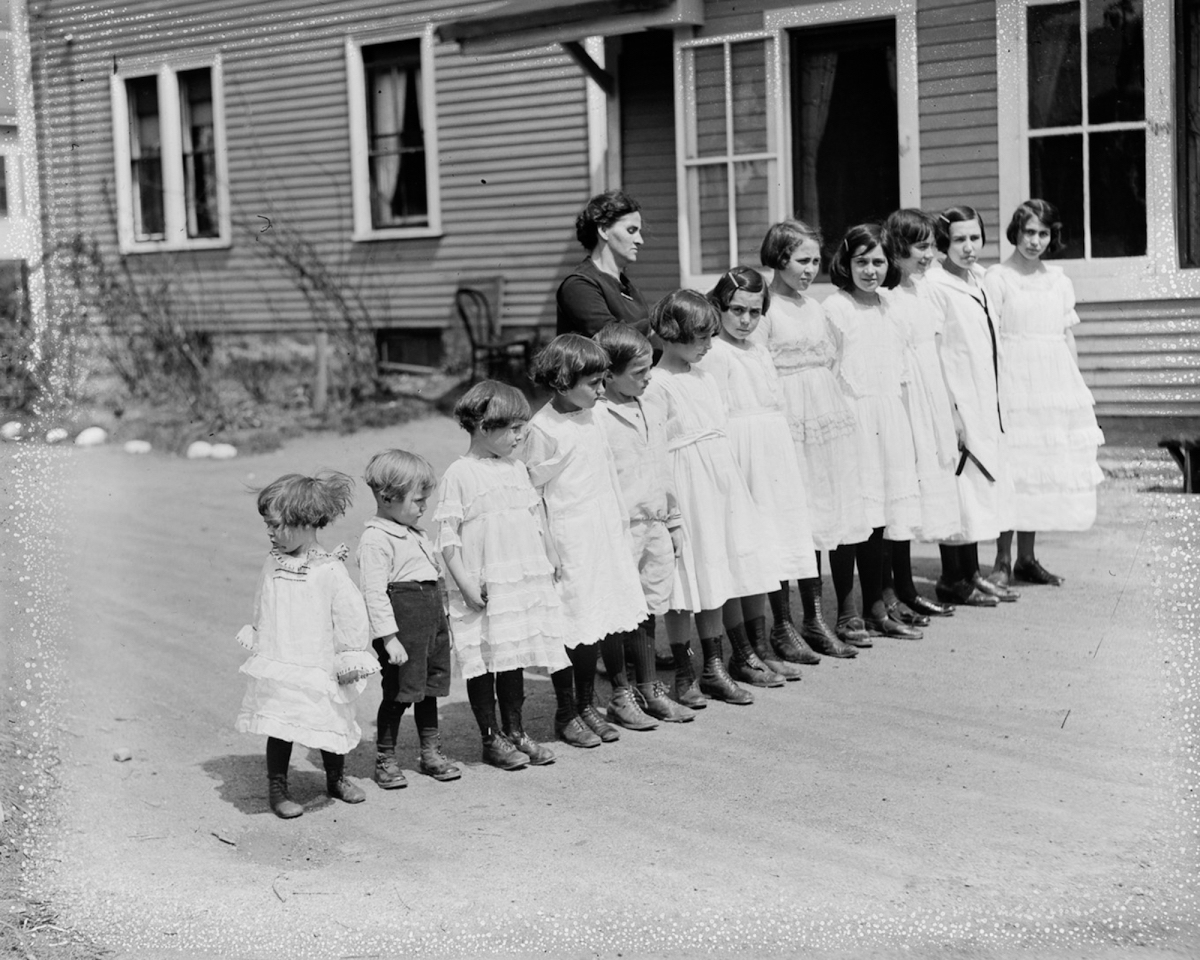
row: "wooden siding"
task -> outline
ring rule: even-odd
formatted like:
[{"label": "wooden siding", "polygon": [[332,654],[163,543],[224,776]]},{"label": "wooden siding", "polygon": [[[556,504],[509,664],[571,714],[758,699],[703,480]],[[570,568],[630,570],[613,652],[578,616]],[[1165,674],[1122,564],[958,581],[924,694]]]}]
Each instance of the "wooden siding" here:
[{"label": "wooden siding", "polygon": [[648,32],[623,38],[620,56],[622,171],[622,186],[642,207],[645,243],[630,273],[648,302],[652,303],[680,285],[680,274],[675,157],[674,102],[671,34],[664,32]]},{"label": "wooden siding", "polygon": [[262,254],[259,232],[269,222],[310,239],[323,261],[361,297],[380,326],[441,325],[451,322],[453,290],[460,276],[503,275],[506,327],[553,326],[555,287],[579,256],[572,223],[588,194],[587,141],[583,75],[556,47],[492,57],[464,57],[451,45],[434,44],[443,236],[433,238],[353,242],[345,40],[348,35],[384,41],[387,31],[411,34],[434,22],[487,6],[436,0],[375,5],[364,0],[248,5],[238,0],[113,0],[49,7],[34,39],[47,236],[62,243],[78,232],[95,236],[115,255],[112,127],[109,81],[115,65],[160,54],[193,55],[218,50],[222,58],[233,232],[231,248],[216,251],[130,254],[127,260],[136,273],[173,276],[188,316],[217,331],[311,330],[314,319],[301,294]]}]

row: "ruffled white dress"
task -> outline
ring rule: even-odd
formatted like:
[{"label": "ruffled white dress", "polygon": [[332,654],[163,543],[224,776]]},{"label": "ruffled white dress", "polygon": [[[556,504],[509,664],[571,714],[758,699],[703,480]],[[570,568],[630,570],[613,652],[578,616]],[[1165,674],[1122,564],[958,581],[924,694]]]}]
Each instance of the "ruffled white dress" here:
[{"label": "ruffled white dress", "polygon": [[833,332],[821,304],[805,296],[799,306],[777,296],[749,339],[766,346],[780,378],[786,413],[801,471],[815,548],[828,551],[838,546],[866,540],[872,532],[865,519],[859,475],[854,416],[832,372],[837,350]]},{"label": "ruffled white dress", "polygon": [[464,678],[534,666],[557,670],[569,665],[563,646],[568,630],[541,534],[540,501],[523,463],[510,458],[480,458],[465,456],[451,464],[438,485],[438,501],[434,516],[438,550],[457,545],[467,576],[477,579],[486,592],[486,608],[479,612],[468,607],[453,576],[447,576],[450,630],[457,666]]},{"label": "ruffled white dress", "polygon": [[928,293],[928,287],[921,278],[914,278],[912,285],[902,285],[887,293],[891,304],[888,312],[904,345],[902,392],[912,430],[921,503],[920,539],[930,541],[951,540],[962,532],[955,470],[959,456],[951,406],[942,373],[936,339],[940,334],[944,319],[939,300]]},{"label": "ruffled white dress", "polygon": [[754,500],[770,520],[783,580],[814,578],[818,573],[803,479],[784,410],[784,402],[777,372],[765,346],[749,341],[740,346],[715,338],[710,351],[695,367],[713,376],[728,410],[727,436]]},{"label": "ruffled white dress", "polygon": [[354,671],[364,676],[379,671],[378,661],[369,648],[369,625],[364,600],[345,568],[346,547],[340,545],[332,554],[316,546],[300,558],[272,551],[262,567],[254,603],[254,620],[237,634],[237,641],[252,653],[239,670],[250,679],[235,726],[239,732],[259,734],[338,754],[348,754],[361,740],[361,730],[356,720],[354,702],[367,686],[365,678],[343,685],[337,679]]},{"label": "ruffled white dress", "polygon": [[1056,530],[1075,531],[1090,529],[1096,518],[1096,488],[1104,476],[1097,463],[1097,449],[1104,441],[1093,411],[1094,401],[1067,344],[1067,330],[1078,323],[1073,286],[1060,267],[1046,263],[1045,269],[1025,276],[1003,263],[989,268],[983,280],[999,332],[1001,353],[1000,398],[1005,421],[1010,469],[1014,486],[1012,520],[1016,531]]},{"label": "ruffled white dress", "polygon": [[691,549],[680,558],[672,591],[671,610],[713,611],[730,599],[776,591],[784,577],[776,552],[772,523],[752,497],[728,438],[728,414],[714,377],[694,367],[686,373],[674,373],[655,367],[642,401],[665,416],[676,495]]},{"label": "ruffled white dress", "polygon": [[528,467],[531,480],[545,503],[550,536],[560,557],[561,575],[559,586],[570,630],[565,641],[567,647],[594,643],[611,634],[635,630],[648,614],[637,566],[633,558],[634,547],[613,457],[604,430],[592,409],[560,414],[548,403],[531,418],[519,454]]},{"label": "ruffled white dress", "polygon": [[904,347],[896,326],[888,316],[892,304],[883,296],[877,305],[859,303],[851,294],[839,290],[823,303],[839,338],[839,354],[835,371],[855,416],[865,518],[872,528],[884,527],[884,537],[894,541],[911,540],[921,524],[921,504],[912,431],[903,401],[901,387]]}]

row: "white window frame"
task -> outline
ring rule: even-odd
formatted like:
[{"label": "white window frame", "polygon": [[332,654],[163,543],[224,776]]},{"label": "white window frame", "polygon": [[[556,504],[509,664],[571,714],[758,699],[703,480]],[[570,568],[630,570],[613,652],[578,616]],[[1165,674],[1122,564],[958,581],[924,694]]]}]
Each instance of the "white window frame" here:
[{"label": "white window frame", "polygon": [[[691,273],[691,226],[686,179],[686,153],[689,124],[695,109],[694,91],[685,75],[684,50],[701,46],[767,38],[773,41],[773,64],[769,64],[767,95],[772,104],[767,116],[775,125],[775,143],[779,174],[777,185],[771,196],[773,222],[792,215],[793,211],[789,44],[785,33],[793,28],[894,19],[896,34],[896,81],[900,204],[908,208],[921,206],[919,99],[917,47],[917,0],[831,0],[763,12],[764,30],[697,38],[687,28],[676,31],[675,54],[677,181],[679,218],[680,273],[683,286],[707,290],[717,281],[718,275]],[[835,289],[831,284],[816,284],[811,291],[819,300]]]},{"label": "white window frame", "polygon": [[[693,167],[751,160],[774,160],[777,173],[775,188],[768,193],[772,222],[782,219],[787,209],[787,177],[783,175],[788,158],[785,142],[783,76],[781,72],[780,37],[779,32],[755,31],[692,39],[687,29],[676,31],[674,58],[676,133],[676,172],[679,218],[679,247],[681,284],[686,287],[705,291],[714,286],[720,275],[692,271],[693,234],[699,230],[698,198],[689,196],[688,171]],[[733,44],[757,40],[766,41],[766,81],[768,141],[775,148],[750,154],[735,154],[731,102],[731,80],[730,48]],[[726,100],[726,151],[723,158],[714,156],[689,159],[689,142],[694,132],[696,101],[691,57],[686,52],[703,47],[723,47],[725,56]],[[736,257],[738,245],[736,207],[732,194],[728,212],[728,223],[731,257]],[[770,224],[763,224],[764,233]]]},{"label": "white window frame", "polygon": [[[420,30],[403,32],[350,36],[346,40],[347,89],[349,113],[349,140],[351,165],[353,221],[352,240],[356,242],[397,239],[438,237],[443,234],[440,198],[440,175],[433,23]],[[372,226],[365,68],[362,53],[363,47],[414,39],[420,41],[422,81],[422,119],[425,137],[426,187],[428,224],[420,226],[397,226],[378,228]]]},{"label": "white window frame", "polygon": [[[1147,213],[1147,254],[1137,257],[1055,260],[1073,281],[1079,302],[1200,297],[1200,270],[1179,268],[1175,233],[1176,207],[1173,58],[1161,52],[1174,50],[1174,5],[1147,0],[1143,5]],[[1001,258],[1009,256],[1014,249],[1003,234],[1012,211],[1029,196],[1027,7],[1063,0],[997,0],[997,40],[1000,237]],[[1089,184],[1084,183],[1085,203]]]},{"label": "white window frame", "polygon": [[[139,253],[230,248],[232,240],[222,58],[218,52],[177,57],[131,58],[121,61],[116,72],[109,77],[112,114],[118,242],[121,253]],[[188,238],[187,218],[182,146],[181,115],[177,74],[182,71],[205,68],[211,71],[214,136],[214,159],[217,179],[218,233],[216,237]],[[157,77],[164,203],[164,239],[138,240],[134,232],[129,118],[126,81],[146,77]]]}]

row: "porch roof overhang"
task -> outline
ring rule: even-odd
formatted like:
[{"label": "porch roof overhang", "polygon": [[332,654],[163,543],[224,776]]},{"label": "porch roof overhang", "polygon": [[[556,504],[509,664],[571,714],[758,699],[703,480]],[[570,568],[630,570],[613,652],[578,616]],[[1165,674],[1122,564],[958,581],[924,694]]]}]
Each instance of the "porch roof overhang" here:
[{"label": "porch roof overhang", "polygon": [[444,42],[457,42],[466,53],[501,53],[551,44],[575,44],[589,36],[608,36],[637,32],[649,29],[704,24],[703,0],[552,0],[508,0],[475,15],[441,23],[436,29],[437,38]]}]

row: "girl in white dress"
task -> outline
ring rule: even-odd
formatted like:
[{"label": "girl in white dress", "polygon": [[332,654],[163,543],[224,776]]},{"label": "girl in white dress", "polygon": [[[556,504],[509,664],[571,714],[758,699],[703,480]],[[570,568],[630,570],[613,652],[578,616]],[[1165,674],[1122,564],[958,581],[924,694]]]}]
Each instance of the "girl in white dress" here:
[{"label": "girl in white dress", "polygon": [[[456,403],[453,416],[470,436],[468,453],[450,465],[438,485],[438,502],[433,519],[437,529],[437,544],[449,572],[449,616],[452,644],[482,738],[484,762],[508,771],[553,762],[554,754],[525,733],[521,714],[524,700],[523,668],[536,666],[558,671],[569,664],[563,647],[567,627],[554,583],[558,556],[545,534],[541,503],[524,464],[512,456],[531,411],[525,397],[514,387],[493,381],[483,381],[472,386]],[[500,706],[501,724],[496,723],[497,700]]]},{"label": "girl in white dress", "polygon": [[853,565],[857,558],[866,630],[878,635],[920,640],[921,632],[889,617],[883,599],[883,540],[908,541],[921,524],[921,506],[912,433],[902,396],[904,343],[890,317],[891,303],[880,291],[894,287],[901,279],[891,249],[891,238],[878,223],[850,227],[830,261],[830,279],[840,290],[825,301],[825,309],[838,335],[837,377],[855,415],[865,517],[873,532],[867,542],[839,547],[830,558],[837,593],[839,629],[850,632],[859,627],[850,603]]},{"label": "girl in white dress", "polygon": [[[743,623],[742,598],[750,598],[752,608],[767,593],[779,588],[781,569],[775,553],[771,522],[754,502],[728,439],[729,415],[714,377],[694,366],[708,353],[721,320],[714,306],[699,293],[679,289],[656,303],[650,315],[653,329],[664,347],[642,400],[665,418],[675,491],[690,550],[683,552],[677,564],[666,623],[677,668],[677,691],[694,683],[689,644],[690,613],[694,612],[705,663],[698,687],[704,695],[730,703],[751,704],[754,698],[731,678],[723,662],[724,627]],[[768,674],[742,633],[733,633],[733,665],[740,673],[745,668]]]},{"label": "girl in white dress", "polygon": [[344,776],[344,758],[362,738],[353,703],[366,687],[365,677],[380,670],[371,648],[365,601],[344,567],[345,546],[327,552],[317,541],[318,531],[345,512],[352,499],[353,479],[333,471],[313,478],[289,473],[263,488],[256,501],[273,547],[262,568],[255,597],[253,623],[242,628],[236,640],[252,654],[239,670],[250,678],[235,728],[241,732],[265,735],[270,807],[281,819],[300,817],[305,809],[289,796],[287,776],[294,741],[321,751],[329,795],[352,804],[366,800],[363,790]]},{"label": "girl in white dress", "polygon": [[[763,265],[773,270],[768,308],[751,338],[767,347],[779,376],[788,420],[802,476],[814,544],[818,551],[864,540],[871,534],[863,515],[853,416],[832,372],[836,351],[834,334],[821,304],[805,294],[821,267],[820,234],[802,221],[788,220],[774,224],[765,235],[760,254]],[[797,662],[812,662],[809,650],[831,657],[851,658],[857,655],[856,645],[870,645],[865,633],[851,645],[842,642],[826,623],[821,607],[820,558],[817,554],[817,576],[797,582],[804,613],[799,632],[794,629],[790,609],[790,588],[772,595],[774,620],[772,642],[778,652]]]},{"label": "girl in white dress", "polygon": [[[770,301],[766,283],[757,269],[738,267],[725,273],[707,297],[720,312],[721,327],[709,353],[694,366],[714,377],[730,414],[726,432],[755,502],[769,518],[782,573],[780,588],[769,593],[773,611],[782,612],[782,592],[790,587],[790,581],[816,578],[817,566],[802,477],[786,416],[779,378],[766,347],[750,339]],[[744,625],[725,626],[732,639],[735,632],[745,630],[750,646],[769,669],[789,680],[801,678],[800,667],[783,655],[787,649],[773,650],[768,636],[761,598],[743,599]],[[730,670],[734,678],[758,685],[763,682],[753,669],[737,662]]]},{"label": "girl in white dress", "polygon": [[[935,258],[936,251],[934,219],[920,209],[904,209],[893,212],[885,223],[902,279],[889,293],[890,315],[904,344],[903,396],[913,434],[921,507],[920,540],[945,541],[960,534],[961,525],[954,471],[959,457],[952,410],[942,374],[937,348],[943,320],[941,305],[924,282],[924,274]],[[910,625],[925,626],[931,616],[953,615],[953,606],[939,603],[919,594],[913,581],[909,543],[904,541],[884,541],[884,600],[890,616]]]},{"label": "girl in white dress", "polygon": [[[593,341],[577,334],[564,334],[554,338],[534,359],[534,381],[554,392],[550,400],[530,421],[520,454],[545,505],[548,532],[559,557],[561,595],[570,630],[565,644],[572,665],[552,674],[558,705],[554,727],[559,738],[574,747],[593,747],[619,739],[619,731],[596,710],[593,700],[599,645],[604,640],[608,662],[624,664],[624,633],[635,631],[648,615],[613,455],[594,408],[603,391],[610,361],[604,350]],[[648,719],[630,699],[630,716]]]},{"label": "girl in white dress", "polygon": [[990,582],[980,574],[977,541],[999,537],[1011,508],[1012,488],[999,395],[1000,358],[995,327],[982,284],[984,270],[975,262],[987,239],[981,218],[973,208],[964,205],[947,208],[935,219],[937,247],[946,257],[943,267],[930,267],[926,275],[932,293],[940,297],[944,310],[943,333],[938,347],[946,386],[951,400],[960,454],[956,470],[962,530],[959,544],[942,544],[942,576],[935,588],[940,601],[987,607],[1019,598],[1016,592]]},{"label": "girl in white dress", "polygon": [[1014,490],[1012,521],[1018,533],[1017,559],[1011,562],[1012,530],[1001,531],[991,580],[1006,585],[1013,577],[1030,583],[1060,585],[1064,579],[1042,568],[1034,553],[1037,530],[1082,531],[1091,527],[1096,517],[1096,487],[1104,477],[1095,459],[1104,438],[1093,412],[1094,400],[1078,369],[1075,342],[1071,327],[1079,323],[1072,284],[1059,267],[1043,263],[1043,256],[1062,250],[1061,225],[1057,209],[1045,200],[1031,199],[1018,206],[1007,228],[1007,238],[1017,249],[1005,262],[988,268],[983,281],[999,333],[1002,355],[1000,397],[1004,413]]}]

